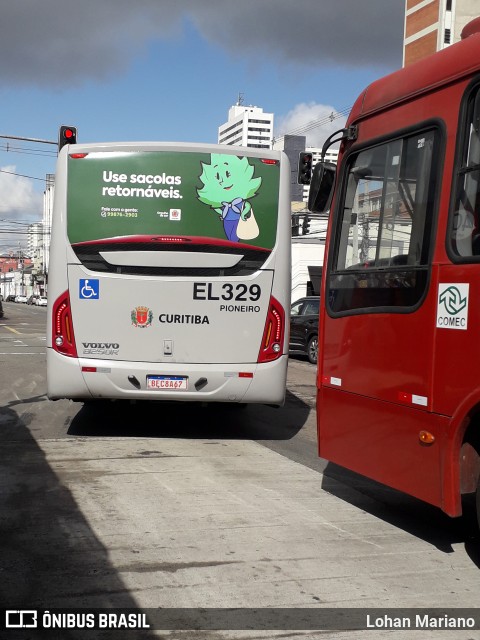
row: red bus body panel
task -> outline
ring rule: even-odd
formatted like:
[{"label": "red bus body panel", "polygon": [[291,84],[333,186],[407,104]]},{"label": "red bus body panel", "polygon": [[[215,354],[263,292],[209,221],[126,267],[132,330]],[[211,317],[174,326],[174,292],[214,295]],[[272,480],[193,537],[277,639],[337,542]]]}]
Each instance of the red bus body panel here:
[{"label": "red bus body panel", "polygon": [[[321,457],[437,506],[452,516],[461,514],[460,477],[460,449],[469,414],[480,401],[480,342],[478,335],[480,323],[480,264],[453,264],[447,255],[446,241],[460,106],[465,90],[474,77],[480,77],[480,33],[476,33],[461,42],[370,85],[356,101],[346,125],[358,125],[357,141],[342,143],[338,163],[340,180],[342,175],[342,158],[357,147],[432,120],[441,123],[445,133],[442,159],[438,217],[434,234],[435,244],[426,295],[419,306],[409,312],[364,313],[332,317],[326,308],[328,276],[324,268],[320,314],[319,358],[317,384],[317,412],[319,453]],[[467,331],[438,330],[436,326],[438,284],[449,283],[469,283],[470,303]],[[432,433],[436,439],[432,445],[424,445],[418,436],[423,429]],[[325,261],[327,265],[332,230],[329,226]]]}]

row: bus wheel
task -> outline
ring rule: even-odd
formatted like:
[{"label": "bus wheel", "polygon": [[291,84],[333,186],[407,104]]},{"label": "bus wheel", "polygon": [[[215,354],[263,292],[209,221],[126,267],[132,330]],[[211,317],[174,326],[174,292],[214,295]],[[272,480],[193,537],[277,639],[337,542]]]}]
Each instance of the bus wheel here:
[{"label": "bus wheel", "polygon": [[318,336],[315,335],[310,338],[307,347],[307,355],[310,363],[317,364],[318,356]]}]

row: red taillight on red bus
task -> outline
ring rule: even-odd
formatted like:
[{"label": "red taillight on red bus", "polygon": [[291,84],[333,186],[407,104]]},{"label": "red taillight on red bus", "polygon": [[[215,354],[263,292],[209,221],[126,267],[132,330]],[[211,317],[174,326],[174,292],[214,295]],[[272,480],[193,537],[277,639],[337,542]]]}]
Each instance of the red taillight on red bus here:
[{"label": "red taillight on red bus", "polygon": [[283,308],[275,298],[271,296],[264,332],[258,358],[258,363],[267,362],[275,360],[281,356],[283,352],[283,346],[285,331],[285,313]]},{"label": "red taillight on red bus", "polygon": [[56,300],[53,306],[52,329],[52,346],[54,350],[64,355],[71,357],[77,357],[77,353],[74,335],[70,304],[68,292],[65,292]]}]

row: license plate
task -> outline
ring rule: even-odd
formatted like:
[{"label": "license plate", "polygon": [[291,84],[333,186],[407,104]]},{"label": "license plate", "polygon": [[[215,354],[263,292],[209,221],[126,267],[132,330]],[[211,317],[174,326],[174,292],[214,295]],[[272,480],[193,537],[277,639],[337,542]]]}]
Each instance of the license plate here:
[{"label": "license plate", "polygon": [[147,376],[147,389],[164,390],[176,391],[179,390],[188,390],[188,377],[184,376],[163,376]]}]

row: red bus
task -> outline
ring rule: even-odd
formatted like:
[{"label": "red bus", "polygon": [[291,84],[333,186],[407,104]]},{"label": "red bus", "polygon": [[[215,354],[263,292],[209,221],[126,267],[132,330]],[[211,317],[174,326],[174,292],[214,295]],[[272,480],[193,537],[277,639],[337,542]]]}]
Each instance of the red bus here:
[{"label": "red bus", "polygon": [[[312,212],[331,210],[321,296],[317,386],[317,408],[319,456],[439,507],[450,516],[462,515],[462,494],[476,494],[477,515],[480,507],[480,17],[465,26],[460,42],[371,84],[356,100],[346,125],[335,139],[341,141],[337,170],[322,162],[313,171],[309,207]],[[335,140],[331,137],[323,150]]]}]

